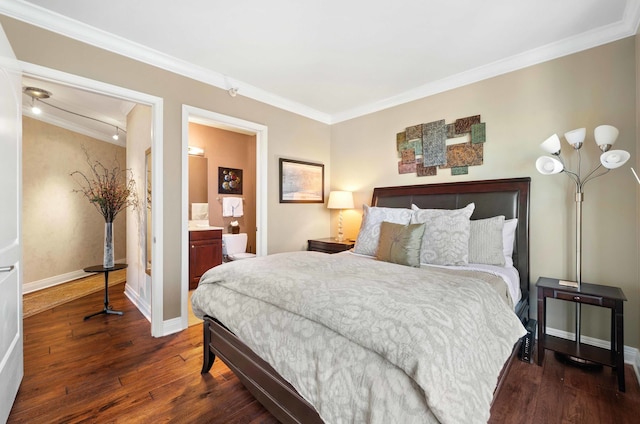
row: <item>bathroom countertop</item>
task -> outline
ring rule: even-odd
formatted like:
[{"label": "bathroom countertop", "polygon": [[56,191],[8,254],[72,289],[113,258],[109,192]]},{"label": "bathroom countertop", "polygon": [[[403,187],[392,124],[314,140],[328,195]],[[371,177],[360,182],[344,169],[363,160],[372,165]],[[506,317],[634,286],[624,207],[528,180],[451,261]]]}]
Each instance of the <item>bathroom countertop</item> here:
[{"label": "bathroom countertop", "polygon": [[194,226],[190,225],[188,228],[189,231],[198,231],[217,230],[223,230],[223,227],[211,226],[206,226],[202,225]]}]

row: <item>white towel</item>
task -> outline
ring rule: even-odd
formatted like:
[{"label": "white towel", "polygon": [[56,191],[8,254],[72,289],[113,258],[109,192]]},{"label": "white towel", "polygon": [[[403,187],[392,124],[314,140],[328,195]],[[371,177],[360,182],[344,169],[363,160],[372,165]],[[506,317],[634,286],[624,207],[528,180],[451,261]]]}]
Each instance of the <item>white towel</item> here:
[{"label": "white towel", "polygon": [[192,215],[191,219],[194,220],[208,220],[208,203],[192,203]]},{"label": "white towel", "polygon": [[233,217],[242,217],[243,215],[243,199],[241,198],[234,198],[235,201],[233,207]]},{"label": "white towel", "polygon": [[243,216],[243,205],[242,198],[238,197],[223,197],[223,217],[239,217]]}]

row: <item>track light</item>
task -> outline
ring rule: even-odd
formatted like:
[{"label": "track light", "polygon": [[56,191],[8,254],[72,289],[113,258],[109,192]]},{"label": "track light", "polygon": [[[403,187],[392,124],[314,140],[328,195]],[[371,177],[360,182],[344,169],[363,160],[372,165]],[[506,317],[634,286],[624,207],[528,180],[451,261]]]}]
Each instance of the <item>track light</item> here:
[{"label": "track light", "polygon": [[32,113],[36,115],[39,115],[43,112],[42,111],[35,103],[35,99],[33,97],[31,100],[31,109]]},{"label": "track light", "polygon": [[40,108],[36,103],[36,100],[44,99],[48,99],[53,94],[48,91],[43,89],[32,87],[24,87],[23,91],[27,96],[31,97],[31,110],[33,114],[37,115],[41,114],[42,110]]},{"label": "track light", "polygon": [[98,119],[68,110],[50,103],[42,101],[43,99],[47,99],[51,97],[52,93],[46,90],[34,87],[24,87],[23,90],[24,94],[31,97],[31,112],[35,115],[39,115],[43,112],[38,105],[38,102],[43,103],[49,107],[68,113],[88,119],[104,124],[115,127],[115,133],[112,135],[112,139],[116,141],[119,140],[119,133],[122,132],[126,134],[125,130],[115,126],[111,123]]}]

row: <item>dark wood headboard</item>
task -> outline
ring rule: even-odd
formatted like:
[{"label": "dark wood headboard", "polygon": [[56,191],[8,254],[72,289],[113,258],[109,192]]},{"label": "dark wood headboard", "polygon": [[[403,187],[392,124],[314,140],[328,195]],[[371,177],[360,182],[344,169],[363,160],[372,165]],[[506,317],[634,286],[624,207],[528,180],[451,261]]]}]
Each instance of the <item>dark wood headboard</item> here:
[{"label": "dark wood headboard", "polygon": [[519,218],[513,256],[514,265],[519,272],[522,297],[521,303],[525,301],[528,310],[529,282],[529,203],[530,177],[519,178],[418,185],[374,188],[371,206],[388,207],[411,208],[412,204],[424,209],[456,209],[463,208],[471,202],[475,203],[475,209],[471,219],[482,219],[504,214],[505,219]]}]

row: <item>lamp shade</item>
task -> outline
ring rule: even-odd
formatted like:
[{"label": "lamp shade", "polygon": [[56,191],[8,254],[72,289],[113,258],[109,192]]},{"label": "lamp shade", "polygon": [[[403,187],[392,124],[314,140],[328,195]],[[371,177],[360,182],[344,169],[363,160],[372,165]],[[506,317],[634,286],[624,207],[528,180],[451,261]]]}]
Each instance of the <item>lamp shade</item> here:
[{"label": "lamp shade", "polygon": [[600,160],[603,166],[609,169],[614,169],[619,167],[623,165],[628,161],[630,157],[629,153],[623,150],[611,150],[604,153],[600,156]]},{"label": "lamp shade", "polygon": [[346,191],[331,191],[329,197],[328,201],[327,208],[332,209],[349,209],[354,208],[354,204],[352,192]]},{"label": "lamp shade", "polygon": [[544,175],[550,175],[559,173],[563,171],[564,167],[562,163],[558,160],[554,158],[546,156],[540,156],[536,161],[536,168],[538,172]]},{"label": "lamp shade", "polygon": [[597,144],[603,152],[607,152],[615,142],[619,134],[618,128],[610,125],[602,125],[595,128],[594,133],[594,137]]},{"label": "lamp shade", "polygon": [[549,153],[556,155],[560,154],[561,146],[560,140],[556,133],[552,135],[540,145],[542,149]]},{"label": "lamp shade", "polygon": [[576,149],[579,149],[582,145],[584,141],[586,134],[586,128],[580,128],[568,132],[564,134],[567,141],[570,144]]}]

